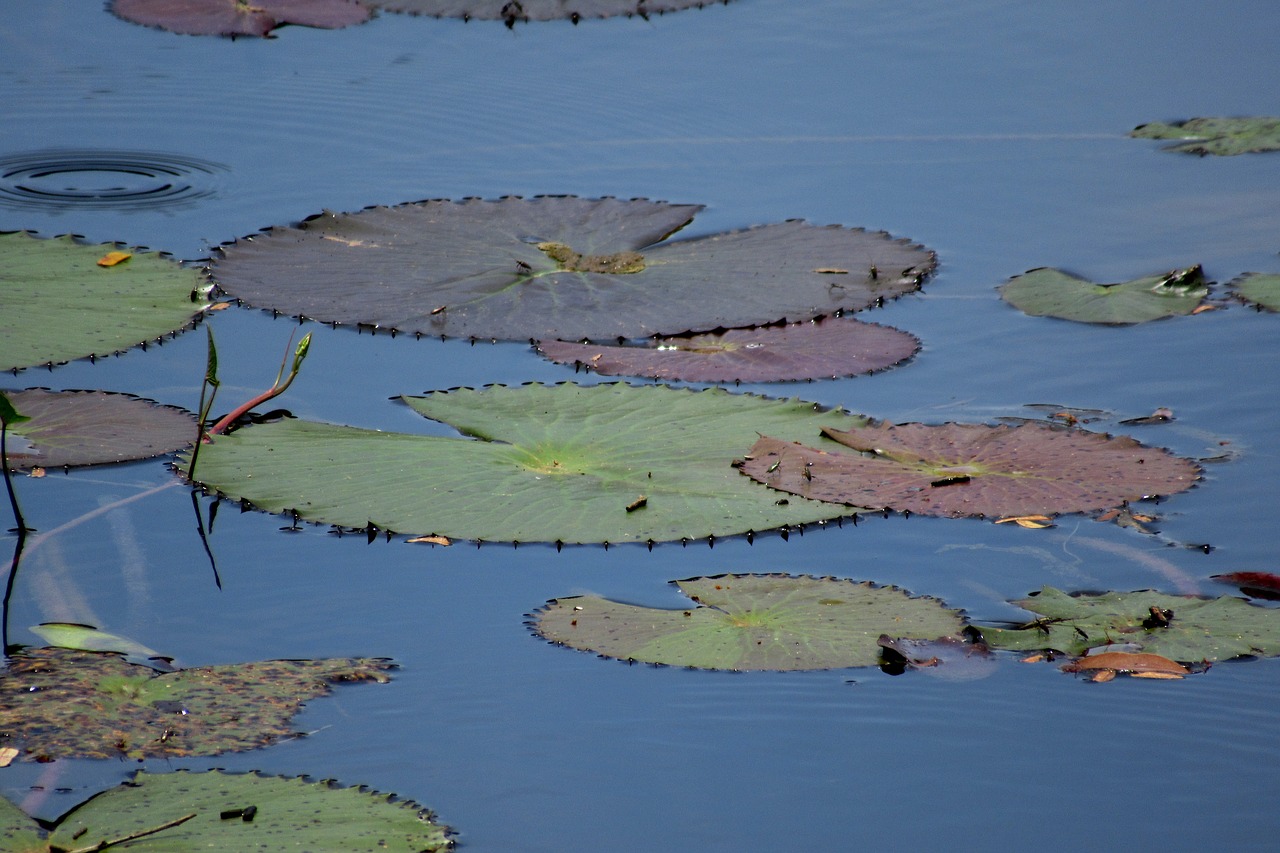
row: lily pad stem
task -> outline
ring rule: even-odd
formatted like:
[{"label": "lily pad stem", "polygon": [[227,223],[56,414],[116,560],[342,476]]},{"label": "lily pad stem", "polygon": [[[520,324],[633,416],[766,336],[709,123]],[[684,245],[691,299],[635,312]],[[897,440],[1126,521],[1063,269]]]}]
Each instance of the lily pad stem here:
[{"label": "lily pad stem", "polygon": [[293,363],[287,376],[278,376],[275,384],[268,390],[235,408],[221,419],[208,430],[207,436],[220,434],[239,418],[257,406],[284,393],[296,377],[307,354],[312,335],[308,332],[299,343],[295,351]]},{"label": "lily pad stem", "polygon": [[197,816],[197,813],[191,813],[153,828],[136,832],[115,839],[105,840],[91,846],[73,849],[66,853],[93,853],[107,849],[112,846],[129,842],[175,827]]}]

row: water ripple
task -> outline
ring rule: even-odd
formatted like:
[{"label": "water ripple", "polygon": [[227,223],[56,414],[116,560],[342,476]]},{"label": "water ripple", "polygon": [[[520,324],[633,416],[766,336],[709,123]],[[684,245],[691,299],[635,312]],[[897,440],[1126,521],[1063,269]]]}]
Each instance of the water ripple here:
[{"label": "water ripple", "polygon": [[219,163],[171,154],[139,151],[50,149],[0,156],[0,204],[8,207],[56,209],[108,208],[118,210],[140,210],[188,204],[217,194],[217,177],[228,169]]}]

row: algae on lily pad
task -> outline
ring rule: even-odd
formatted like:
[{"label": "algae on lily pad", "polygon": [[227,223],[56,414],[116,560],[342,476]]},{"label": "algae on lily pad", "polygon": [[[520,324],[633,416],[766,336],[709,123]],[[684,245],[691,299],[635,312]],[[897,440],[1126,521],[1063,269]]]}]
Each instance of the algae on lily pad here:
[{"label": "algae on lily pad", "polygon": [[1015,426],[952,423],[939,425],[880,423],[843,431],[824,428],[823,435],[855,451],[821,450],[764,434],[739,465],[742,473],[770,487],[807,498],[948,517],[1049,515],[1112,508],[1125,502],[1172,494],[1190,488],[1201,476],[1196,463],[1129,438],[1028,423]]},{"label": "algae on lily pad", "polygon": [[184,410],[125,394],[100,391],[51,391],[38,389],[5,392],[14,407],[29,419],[9,428],[8,457],[12,469],[23,470],[38,467],[71,467],[113,463],[153,458],[191,445],[196,433],[196,419]]},{"label": "algae on lily pad", "polygon": [[1232,291],[1241,298],[1249,302],[1272,311],[1280,311],[1280,274],[1269,274],[1253,272],[1248,272],[1233,280],[1229,286]]},{"label": "algae on lily pad", "polygon": [[329,323],[344,323],[413,334],[510,340],[614,340],[798,321],[859,310],[917,289],[936,264],[932,252],[883,233],[792,221],[681,241],[665,240],[690,222],[701,207],[635,199],[556,197],[510,198],[425,201],[346,214],[325,213],[293,227],[278,228],[222,246],[209,271],[221,290],[257,307]]},{"label": "algae on lily pad", "polygon": [[877,665],[881,657],[879,638],[884,634],[921,639],[957,636],[966,623],[960,613],[931,598],[915,597],[900,589],[832,577],[791,576],[783,574],[726,575],[674,581],[697,606],[668,610],[619,603],[593,595],[555,600],[533,615],[532,629],[551,642],[623,660],[717,670],[813,670]]},{"label": "algae on lily pad", "polygon": [[765,430],[796,438],[814,436],[823,427],[853,427],[865,421],[840,410],[822,412],[812,403],[731,394],[721,389],[694,391],[660,386],[532,384],[523,386],[455,390],[401,399],[421,415],[454,427],[464,438],[391,433],[289,419],[239,429],[201,447],[196,479],[206,488],[270,512],[293,513],[301,520],[455,539],[528,542],[593,543],[651,542],[726,536],[840,518],[853,510],[779,495],[741,478],[731,466],[734,452]]},{"label": "algae on lily pad", "polygon": [[833,378],[871,373],[898,364],[912,357],[919,350],[919,341],[914,336],[890,327],[850,319],[829,317],[815,322],[732,330],[704,335],[658,338],[642,346],[617,346],[541,340],[537,348],[551,361],[585,368],[604,375],[622,375],[693,382],[773,382]]},{"label": "algae on lily pad", "polygon": [[1241,117],[1237,118],[1197,118],[1175,123],[1150,123],[1138,126],[1129,135],[1136,138],[1183,140],[1178,144],[1166,146],[1164,150],[1201,155],[1232,155],[1280,150],[1280,117]]},{"label": "algae on lily pad", "polygon": [[1041,617],[1016,628],[981,627],[981,633],[990,647],[1014,650],[1050,649],[1077,656],[1092,648],[1120,644],[1136,646],[1140,651],[1187,663],[1224,660],[1241,656],[1280,656],[1280,610],[1258,606],[1233,596],[1210,598],[1171,595],[1150,590],[1074,595],[1046,586],[1038,593],[1015,604]]},{"label": "algae on lily pad", "polygon": [[730,0],[366,0],[373,7],[390,11],[441,17],[484,20],[502,20],[509,28],[518,22],[561,20],[570,20],[575,24],[583,18],[604,18],[621,16],[645,18],[669,12],[720,3],[727,4]]},{"label": "algae on lily pad", "polygon": [[254,36],[265,37],[271,30],[286,24],[335,29],[365,22],[371,17],[371,9],[355,0],[112,0],[109,8],[118,17],[131,22],[188,35]]},{"label": "algae on lily pad", "polygon": [[188,327],[206,306],[208,286],[197,270],[184,268],[158,252],[126,251],[127,258],[106,265],[98,262],[120,248],[117,244],[86,245],[69,236],[41,239],[24,232],[0,233],[0,371],[110,355]]},{"label": "algae on lily pad", "polygon": [[1086,323],[1119,325],[1136,324],[1171,316],[1192,314],[1209,292],[1200,265],[1192,267],[1121,283],[1103,285],[1051,268],[1039,268],[1014,277],[999,288],[1003,299],[1025,313],[1035,316],[1046,316]]},{"label": "algae on lily pad", "polygon": [[392,664],[386,659],[339,659],[304,661],[265,661],[245,664],[201,667],[160,673],[149,667],[128,663],[118,655],[56,648],[27,648],[11,655],[6,669],[0,671],[0,740],[21,750],[26,760],[72,757],[95,758],[139,758],[208,755],[263,747],[294,733],[287,724],[307,700],[327,694],[333,682],[386,681]]},{"label": "algae on lily pad", "polygon": [[6,851],[41,853],[125,849],[185,853],[241,853],[252,850],[398,851],[402,853],[432,853],[452,848],[451,829],[436,822],[435,815],[420,805],[361,787],[341,787],[333,782],[221,771],[154,773],[138,770],[126,783],[98,794],[53,821],[35,820],[0,797],[0,839]]}]

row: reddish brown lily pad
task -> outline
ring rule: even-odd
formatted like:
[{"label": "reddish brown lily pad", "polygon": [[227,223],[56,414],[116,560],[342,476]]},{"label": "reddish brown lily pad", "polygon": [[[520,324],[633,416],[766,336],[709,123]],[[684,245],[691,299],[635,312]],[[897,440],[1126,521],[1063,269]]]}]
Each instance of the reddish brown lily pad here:
[{"label": "reddish brown lily pad", "polygon": [[1196,463],[1127,438],[1033,424],[990,426],[978,424],[879,424],[843,431],[823,428],[822,435],[857,452],[850,452],[830,443],[823,450],[762,436],[740,465],[741,472],[770,487],[813,499],[948,517],[1049,515],[1109,508],[1123,503],[1182,491],[1194,484],[1201,474]]},{"label": "reddish brown lily pad", "polygon": [[71,467],[113,463],[151,458],[178,450],[190,444],[196,435],[196,419],[184,410],[125,394],[101,391],[49,391],[42,388],[6,393],[15,410],[31,420],[10,427],[7,445],[10,466],[17,471],[38,467]]},{"label": "reddish brown lily pad", "polygon": [[266,36],[272,29],[288,24],[335,29],[365,22],[372,16],[370,9],[354,0],[113,0],[110,9],[116,16],[131,22],[189,35]]},{"label": "reddish brown lily pad", "polygon": [[537,345],[543,355],[554,362],[574,365],[605,375],[619,375],[692,382],[771,382],[834,378],[872,373],[908,360],[919,350],[919,341],[914,336],[893,328],[844,318],[827,318],[814,322],[726,331],[721,333],[656,339],[643,346],[611,346],[544,340]]},{"label": "reddish brown lily pad", "polygon": [[584,18],[604,18],[620,16],[648,18],[653,15],[718,3],[727,4],[730,0],[370,0],[370,4],[384,10],[440,17],[503,21],[509,29],[519,22],[558,20],[568,19],[575,23]]}]

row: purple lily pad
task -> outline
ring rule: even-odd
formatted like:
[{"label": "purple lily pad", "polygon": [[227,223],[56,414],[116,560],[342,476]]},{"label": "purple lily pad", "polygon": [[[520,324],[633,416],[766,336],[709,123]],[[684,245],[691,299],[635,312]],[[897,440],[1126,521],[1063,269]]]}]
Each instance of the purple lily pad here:
[{"label": "purple lily pad", "polygon": [[604,375],[618,375],[693,382],[774,382],[833,378],[871,373],[906,361],[919,350],[919,341],[914,336],[890,327],[842,318],[825,318],[816,322],[733,330],[715,334],[659,338],[641,346],[608,346],[544,340],[537,347],[550,361],[582,367]]},{"label": "purple lily pad", "polygon": [[109,9],[117,16],[133,23],[156,27],[180,34],[237,36],[241,35],[265,37],[270,31],[284,24],[291,24],[330,29],[342,28],[367,21],[373,15],[369,8],[354,0],[113,0]]},{"label": "purple lily pad", "polygon": [[1110,508],[1132,501],[1184,491],[1199,479],[1200,469],[1194,462],[1125,437],[1031,424],[991,426],[979,424],[880,424],[843,431],[823,428],[822,435],[853,450],[814,448],[762,436],[739,467],[742,473],[773,488],[812,499],[946,517],[1050,515]]},{"label": "purple lily pad", "polygon": [[6,393],[15,410],[31,419],[10,427],[7,444],[10,467],[17,471],[38,467],[73,467],[147,459],[175,451],[191,444],[196,434],[196,419],[184,410],[125,394],[100,391],[69,391],[53,392],[42,388]]}]

